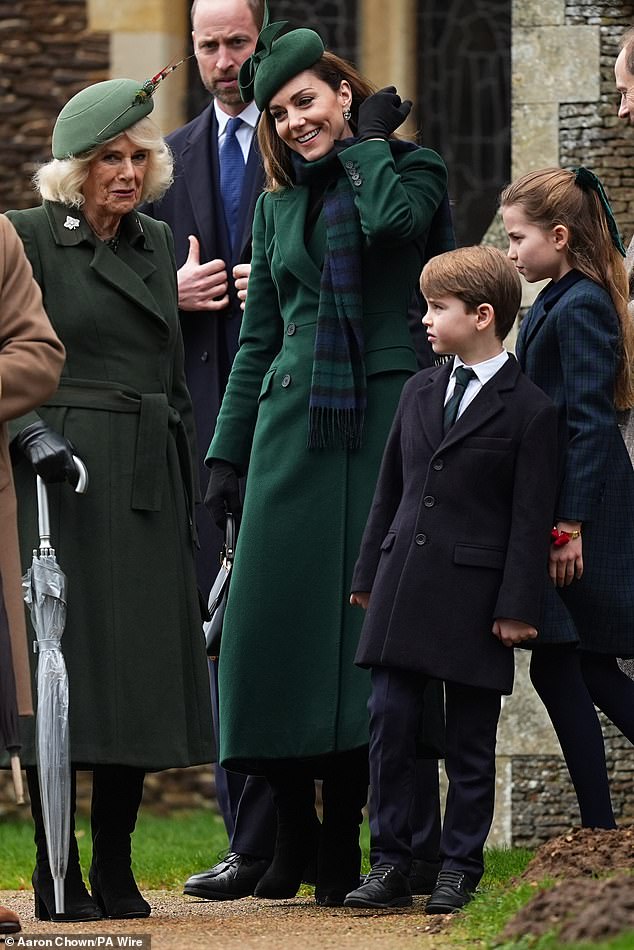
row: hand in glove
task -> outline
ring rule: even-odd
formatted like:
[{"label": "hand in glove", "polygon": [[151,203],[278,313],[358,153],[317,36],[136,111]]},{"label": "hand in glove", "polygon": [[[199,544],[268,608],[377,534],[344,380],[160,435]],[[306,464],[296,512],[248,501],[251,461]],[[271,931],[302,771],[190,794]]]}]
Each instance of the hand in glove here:
[{"label": "hand in glove", "polygon": [[14,438],[13,443],[31,463],[36,473],[47,483],[61,482],[67,480],[74,486],[78,484],[79,472],[73,460],[75,451],[71,442],[42,421],[38,421],[26,427]]},{"label": "hand in glove", "polygon": [[374,138],[386,139],[405,121],[412,107],[412,101],[401,99],[393,85],[381,89],[364,100],[359,107],[357,130],[357,138],[362,141]]},{"label": "hand in glove", "polygon": [[240,496],[239,477],[233,465],[221,459],[214,459],[211,464],[210,475],[204,502],[205,505],[210,512],[216,524],[220,529],[224,530],[226,523],[226,514],[228,510],[238,519],[242,509],[242,504]]}]

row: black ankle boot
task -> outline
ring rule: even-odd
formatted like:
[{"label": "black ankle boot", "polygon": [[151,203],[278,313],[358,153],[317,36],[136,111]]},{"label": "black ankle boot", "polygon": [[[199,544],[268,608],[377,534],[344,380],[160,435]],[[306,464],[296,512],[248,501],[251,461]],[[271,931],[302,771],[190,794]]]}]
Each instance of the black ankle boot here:
[{"label": "black ankle boot", "polygon": [[65,910],[63,914],[57,914],[55,909],[54,883],[49,863],[37,772],[35,768],[30,767],[26,770],[31,806],[35,829],[34,838],[36,846],[36,866],[32,878],[34,893],[34,909],[36,920],[63,922],[100,920],[103,916],[99,908],[89,894],[83,881],[76,838],[74,833],[75,791],[75,772],[73,771],[71,781],[71,813],[69,851],[66,875],[64,879],[64,902]]},{"label": "black ankle boot", "polygon": [[367,799],[368,785],[367,753],[366,749],[338,755],[324,776],[322,788],[323,814],[315,892],[315,902],[321,906],[342,906],[347,893],[359,887],[362,856],[359,837],[364,805]]},{"label": "black ankle boot", "polygon": [[254,896],[261,898],[278,899],[295,897],[307,870],[317,851],[320,831],[320,824],[315,811],[315,795],[314,780],[311,775],[298,772],[286,772],[283,777],[276,776],[273,780],[269,779],[277,812],[278,825],[275,852],[271,864],[256,886]]},{"label": "black ankle boot", "polygon": [[93,788],[91,818],[93,845],[93,855],[89,878],[93,897],[106,917],[114,919],[146,918],[150,915],[151,909],[140,893],[133,875],[131,865],[131,835],[134,829],[143,791],[144,771],[135,768],[119,766],[97,766],[93,772]]}]

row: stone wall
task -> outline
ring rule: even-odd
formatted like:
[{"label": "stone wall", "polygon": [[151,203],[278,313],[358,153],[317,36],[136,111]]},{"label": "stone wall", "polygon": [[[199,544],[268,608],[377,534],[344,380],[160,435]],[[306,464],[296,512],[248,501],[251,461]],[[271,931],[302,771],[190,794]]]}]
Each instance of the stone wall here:
[{"label": "stone wall", "polygon": [[91,82],[108,78],[109,54],[108,35],[87,32],[85,0],[24,0],[19,5],[7,0],[0,0],[0,114],[2,119],[3,133],[0,139],[0,212],[12,208],[24,208],[38,203],[31,184],[31,178],[38,165],[50,158],[50,138],[54,119],[65,102],[77,91]]},{"label": "stone wall", "polygon": [[[512,811],[511,833],[513,846],[534,847],[551,837],[564,833],[572,826],[580,824],[576,799],[565,764],[561,756],[529,756],[515,755],[512,761],[511,803]],[[614,812],[618,825],[634,825],[634,759],[631,745],[605,717],[600,716],[606,742],[606,755]]]},{"label": "stone wall", "polygon": [[626,244],[634,232],[634,133],[617,115],[618,96],[614,86],[614,64],[621,35],[634,21],[634,3],[628,0],[617,3],[612,0],[572,0],[565,5],[565,23],[571,26],[594,26],[599,33],[600,88],[598,101],[591,103],[568,102],[559,106],[559,138],[560,164],[564,167],[573,167],[583,164],[595,171],[604,183]]}]

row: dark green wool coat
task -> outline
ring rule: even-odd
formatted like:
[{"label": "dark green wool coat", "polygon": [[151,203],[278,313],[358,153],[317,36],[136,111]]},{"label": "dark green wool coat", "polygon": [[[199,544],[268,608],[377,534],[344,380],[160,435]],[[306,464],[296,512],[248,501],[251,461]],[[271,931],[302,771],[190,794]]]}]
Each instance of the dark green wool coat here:
[{"label": "dark green wool coat", "polygon": [[[52,324],[66,348],[66,361],[59,390],[37,413],[46,423],[69,438],[90,472],[87,494],[76,495],[68,484],[49,486],[52,541],[68,581],[68,615],[62,644],[69,675],[71,757],[74,763],[131,765],[151,770],[207,762],[212,756],[208,674],[194,574],[192,527],[192,408],[185,384],[171,234],[164,224],[134,213],[124,217],[118,254],[96,239],[79,211],[46,202],[42,207],[9,214],[23,241]],[[30,564],[32,548],[38,544],[34,473],[29,462],[21,460],[15,470],[23,568]],[[32,761],[33,752],[28,735],[25,762]],[[32,415],[19,420],[18,429],[38,417]]]},{"label": "dark green wool coat", "polygon": [[309,189],[302,185],[262,196],[254,220],[253,262],[239,348],[207,458],[225,459],[248,473],[245,503],[219,659],[221,759],[226,767],[257,772],[264,760],[313,756],[352,749],[368,743],[369,674],[353,664],[363,612],[348,605],[349,586],[385,442],[403,384],[417,368],[407,323],[407,309],[421,269],[425,234],[446,190],[446,170],[439,156],[424,148],[393,155],[385,141],[352,144],[337,157],[351,182],[364,236],[363,265],[364,329],[368,403],[361,450],[307,449],[308,406],[325,237],[323,222],[319,217],[308,248],[303,241]]}]

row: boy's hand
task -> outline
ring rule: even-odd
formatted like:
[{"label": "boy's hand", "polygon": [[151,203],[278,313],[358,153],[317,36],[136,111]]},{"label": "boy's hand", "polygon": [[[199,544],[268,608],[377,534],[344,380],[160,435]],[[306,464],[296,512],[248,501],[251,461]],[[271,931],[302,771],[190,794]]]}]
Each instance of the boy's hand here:
[{"label": "boy's hand", "polygon": [[350,604],[353,606],[361,606],[364,610],[367,609],[370,597],[370,592],[353,592],[350,596]]},{"label": "boy's hand", "polygon": [[534,627],[519,621],[503,618],[499,618],[494,621],[492,630],[493,634],[501,641],[504,646],[512,647],[526,640],[533,639],[538,636],[538,632]]}]

